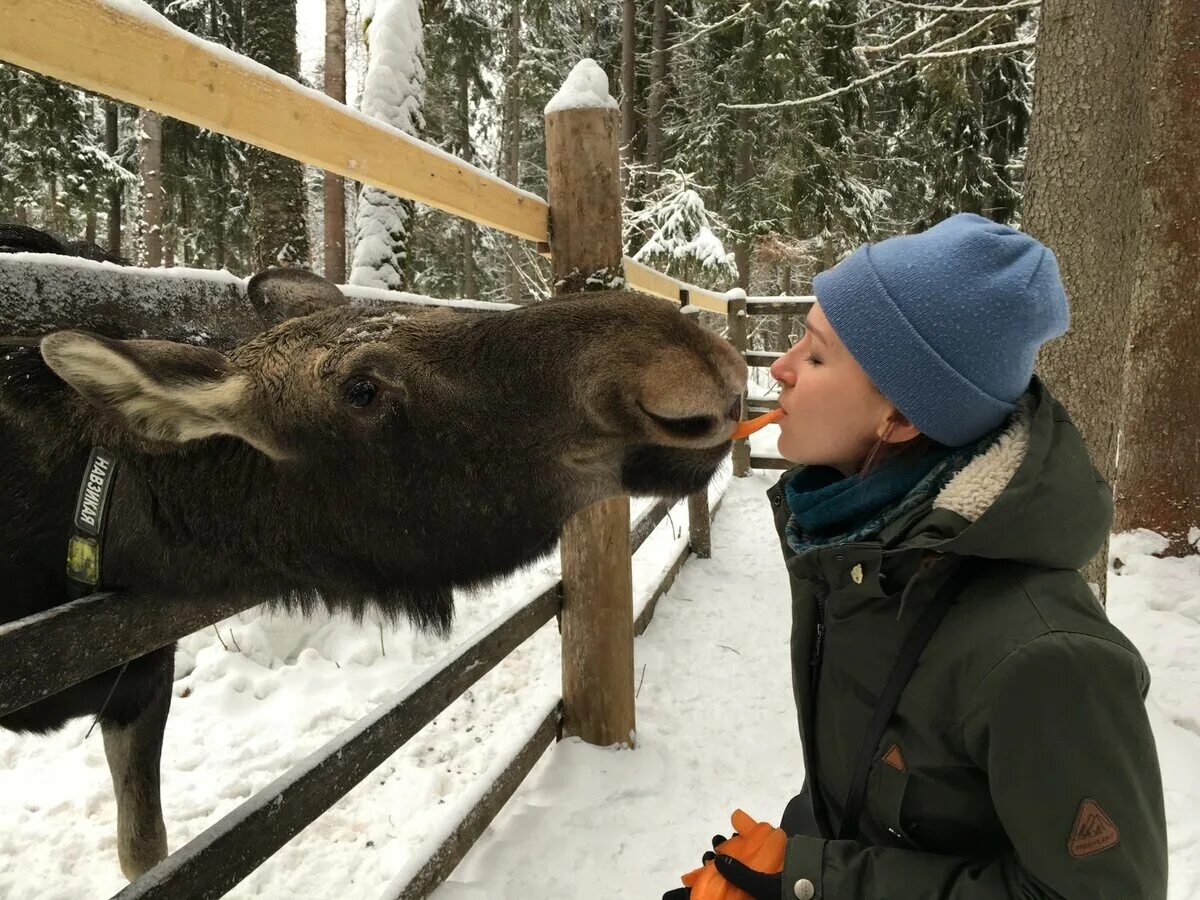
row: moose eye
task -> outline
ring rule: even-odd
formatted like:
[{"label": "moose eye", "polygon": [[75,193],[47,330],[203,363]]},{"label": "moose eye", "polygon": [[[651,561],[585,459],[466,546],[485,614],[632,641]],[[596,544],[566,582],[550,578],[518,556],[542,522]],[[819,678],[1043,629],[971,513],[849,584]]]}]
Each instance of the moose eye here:
[{"label": "moose eye", "polygon": [[355,408],[365,408],[372,403],[377,393],[376,385],[368,381],[357,381],[347,389],[345,397],[347,402]]}]

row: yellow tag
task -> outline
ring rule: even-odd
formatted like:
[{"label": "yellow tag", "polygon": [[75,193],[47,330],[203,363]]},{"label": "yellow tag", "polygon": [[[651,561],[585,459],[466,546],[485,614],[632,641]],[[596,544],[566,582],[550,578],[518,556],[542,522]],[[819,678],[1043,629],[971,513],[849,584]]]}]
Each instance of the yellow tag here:
[{"label": "yellow tag", "polygon": [[851,570],[851,579],[857,584],[861,584],[863,580],[863,569],[861,564],[856,564]]},{"label": "yellow tag", "polygon": [[73,536],[69,542],[67,560],[67,572],[70,577],[83,583],[95,585],[99,580],[99,558],[97,542],[93,539]]}]

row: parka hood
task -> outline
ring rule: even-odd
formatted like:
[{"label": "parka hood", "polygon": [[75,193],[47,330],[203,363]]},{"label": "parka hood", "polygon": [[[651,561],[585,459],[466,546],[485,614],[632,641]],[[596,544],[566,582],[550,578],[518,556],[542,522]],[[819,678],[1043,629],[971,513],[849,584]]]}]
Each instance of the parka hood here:
[{"label": "parka hood", "polygon": [[881,537],[890,547],[913,546],[964,556],[1010,560],[1058,569],[1081,569],[1101,548],[1111,528],[1113,511],[1111,491],[1091,462],[1082,438],[1066,411],[1035,377],[1015,412],[1001,428],[997,439],[968,463],[944,487],[930,505],[885,530]]}]

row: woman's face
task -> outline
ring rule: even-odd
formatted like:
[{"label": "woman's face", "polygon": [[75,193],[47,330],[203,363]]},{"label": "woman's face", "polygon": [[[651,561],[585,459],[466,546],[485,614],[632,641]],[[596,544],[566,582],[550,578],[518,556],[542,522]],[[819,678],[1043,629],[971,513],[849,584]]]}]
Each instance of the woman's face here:
[{"label": "woman's face", "polygon": [[[846,475],[857,472],[879,438],[897,443],[915,437],[919,432],[897,413],[892,405],[874,386],[865,372],[841,342],[818,305],[814,305],[807,318],[807,327],[803,338],[771,366],[771,375],[782,385],[778,403],[785,414],[779,422],[781,433],[777,448],[785,459],[800,463],[832,466]],[[889,418],[893,424],[888,432]]]}]

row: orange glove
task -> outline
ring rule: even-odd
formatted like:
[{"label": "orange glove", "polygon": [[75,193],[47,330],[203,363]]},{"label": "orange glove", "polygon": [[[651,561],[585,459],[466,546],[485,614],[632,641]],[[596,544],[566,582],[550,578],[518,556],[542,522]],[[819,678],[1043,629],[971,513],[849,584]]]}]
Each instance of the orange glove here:
[{"label": "orange glove", "polygon": [[[731,838],[714,847],[716,853],[732,857],[758,872],[773,874],[782,872],[788,836],[782,830],[764,822],[757,822],[742,810],[736,809],[731,816],[731,823],[737,833]],[[713,861],[709,859],[702,867],[682,875],[682,883],[691,889],[690,900],[755,900],[750,894],[731,884],[720,875]]]}]

